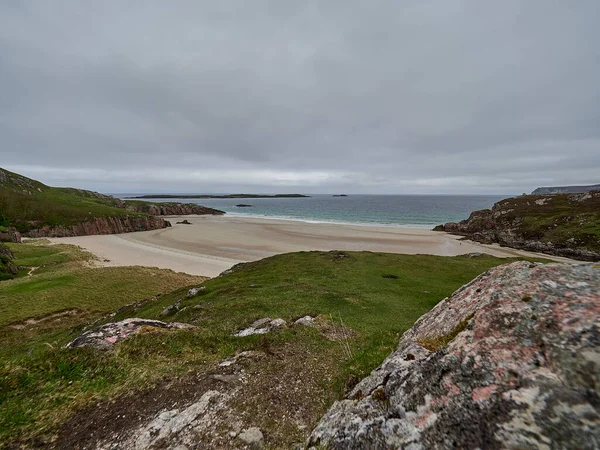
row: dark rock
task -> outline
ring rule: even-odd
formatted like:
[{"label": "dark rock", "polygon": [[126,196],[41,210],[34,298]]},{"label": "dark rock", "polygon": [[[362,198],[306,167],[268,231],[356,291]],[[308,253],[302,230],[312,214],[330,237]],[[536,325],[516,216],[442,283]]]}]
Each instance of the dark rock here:
[{"label": "dark rock", "polygon": [[344,400],[336,402],[321,420],[310,436],[308,446],[339,449],[386,448],[437,449],[471,448],[494,449],[549,448],[596,449],[600,441],[600,270],[590,265],[546,265],[518,262],[491,269],[457,291],[419,319],[403,336],[396,351],[389,356],[380,367],[356,386]]},{"label": "dark rock", "polygon": [[238,207],[253,207],[253,205],[247,204],[238,204],[234,206]]},{"label": "dark rock", "polygon": [[145,231],[164,228],[171,226],[170,222],[158,217],[150,216],[112,216],[114,217],[96,218],[75,225],[67,226],[45,226],[41,228],[24,233],[24,236],[36,238],[47,237],[65,237],[91,235],[117,234],[122,233],[140,231]]},{"label": "dark rock", "polygon": [[169,215],[222,215],[226,213],[223,211],[195,204],[191,203],[149,203],[143,202],[131,204],[129,203],[123,202],[123,206],[129,210],[149,214],[154,216]]},{"label": "dark rock", "polygon": [[191,225],[193,224],[186,219],[182,220],[184,221],[176,222],[176,224],[182,224]]},{"label": "dark rock", "polygon": [[10,249],[4,244],[0,244],[0,268],[3,268],[4,273],[7,273],[11,275],[15,275],[18,273],[19,267],[16,266],[13,261],[14,260],[14,256]]},{"label": "dark rock", "polygon": [[439,225],[435,226],[432,230],[433,231],[443,231],[441,232],[445,231],[445,229],[444,225]]},{"label": "dark rock", "polygon": [[17,231],[10,231],[10,230],[6,232],[0,232],[0,242],[2,242],[21,243],[21,234]]},{"label": "dark rock", "polygon": [[117,343],[138,332],[143,327],[149,327],[165,329],[187,329],[194,328],[192,325],[174,322],[170,323],[154,320],[135,318],[130,318],[119,322],[115,322],[106,324],[85,332],[67,344],[66,348],[73,348],[88,347],[100,350],[109,350]]},{"label": "dark rock", "polygon": [[169,315],[174,314],[179,311],[180,311],[181,307],[181,300],[180,300],[175,303],[169,306],[165,307],[161,313],[161,316],[165,316]]}]

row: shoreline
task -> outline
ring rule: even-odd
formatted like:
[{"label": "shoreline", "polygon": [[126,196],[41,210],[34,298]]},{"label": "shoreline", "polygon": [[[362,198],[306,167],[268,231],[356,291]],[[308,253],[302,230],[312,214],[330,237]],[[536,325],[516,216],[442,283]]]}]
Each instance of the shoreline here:
[{"label": "shoreline", "polygon": [[266,215],[252,214],[233,212],[227,212],[224,214],[230,217],[235,217],[281,221],[299,222],[313,224],[321,224],[344,225],[356,226],[375,227],[410,229],[417,229],[430,230],[439,224],[390,224],[375,222],[354,222],[320,219],[299,218],[287,216]]},{"label": "shoreline", "polygon": [[[460,240],[460,236],[418,228],[326,223],[311,223],[300,221],[226,215],[222,216],[164,216],[174,224],[170,228],[114,235],[98,235],[48,239],[52,242],[77,245],[97,256],[96,266],[124,266],[139,265],[163,268],[186,273],[213,277],[237,263],[253,261],[278,254],[301,251],[367,251],[387,253],[426,254],[449,256],[471,253],[485,253],[500,257],[515,257],[522,256],[537,257],[562,262],[573,262],[572,260],[492,245],[487,245]],[[184,219],[190,221],[191,225],[175,224]]]}]

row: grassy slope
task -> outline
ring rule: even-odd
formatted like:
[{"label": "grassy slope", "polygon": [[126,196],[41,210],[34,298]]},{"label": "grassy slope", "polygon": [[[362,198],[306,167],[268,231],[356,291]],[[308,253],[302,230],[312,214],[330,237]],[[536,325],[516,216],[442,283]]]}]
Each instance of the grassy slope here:
[{"label": "grassy slope", "polygon": [[[160,270],[136,269],[138,277],[132,283],[130,269],[109,270],[96,269],[100,276],[80,266],[87,256],[66,246],[38,247],[27,244],[15,249],[18,264],[45,265],[29,278],[0,284],[1,325],[0,342],[0,406],[0,442],[50,433],[78,408],[105,398],[111,398],[151,386],[159,380],[208,370],[219,360],[242,350],[280,347],[294,343],[311,349],[316,358],[330,358],[333,376],[323,379],[326,397],[318,400],[321,413],[352,384],[379,364],[395,346],[401,333],[411,326],[417,318],[450,293],[490,267],[507,262],[490,256],[453,258],[355,252],[341,258],[335,253],[309,252],[282,255],[243,265],[231,274],[205,282],[206,290],[192,299],[185,299],[186,287],[135,308],[126,308],[106,321],[135,316],[202,324],[192,331],[170,332],[167,339],[164,333],[144,333],[124,342],[112,353],[100,353],[84,349],[67,350],[62,347],[81,330],[81,323],[99,314],[166,289],[166,285],[185,284],[186,279]],[[346,355],[340,343],[326,338],[314,329],[295,327],[267,335],[235,338],[231,334],[260,317],[280,317],[289,321],[307,314],[320,315],[322,323],[331,328],[331,318],[338,328],[341,320],[353,331],[349,343],[352,355]],[[81,314],[18,329],[6,325],[33,315],[51,313],[68,307],[82,310]],[[164,307],[183,299],[182,305],[189,308],[165,319],[159,316]],[[268,416],[261,425],[269,429],[270,424]]]},{"label": "grassy slope", "polygon": [[[205,278],[160,269],[139,267],[115,268],[89,268],[92,255],[70,245],[48,245],[47,241],[39,240],[23,244],[9,244],[17,264],[36,268],[31,276],[0,282],[0,449],[8,436],[19,435],[25,428],[30,431],[39,425],[46,426],[65,414],[66,409],[53,413],[53,408],[62,405],[77,404],[83,395],[84,402],[92,398],[83,391],[96,389],[94,382],[79,386],[84,388],[73,397],[66,397],[63,389],[72,377],[83,374],[74,372],[73,361],[82,358],[88,370],[95,364],[102,364],[102,357],[81,352],[72,359],[61,347],[83,323],[104,315],[126,304],[138,302],[183,286],[203,282]],[[112,378],[100,378],[98,384],[100,392],[112,383]],[[71,314],[53,318],[53,314],[59,313],[68,309]],[[38,323],[27,325],[24,320],[34,318]],[[111,368],[103,366],[104,374],[114,373]]]},{"label": "grassy slope", "polygon": [[11,221],[11,225],[23,232],[46,225],[71,225],[97,217],[102,217],[126,215],[143,215],[116,207],[110,198],[104,196],[100,197],[89,191],[69,188],[60,188],[50,187],[36,181],[8,171],[0,169],[9,181],[0,184],[0,212]]},{"label": "grassy slope", "polygon": [[[504,200],[498,203],[499,208],[510,211],[499,218],[500,223],[510,223],[519,217],[523,221],[517,228],[518,233],[526,239],[553,243],[558,246],[567,246],[587,248],[591,250],[600,251],[600,197],[596,197],[583,202],[569,200],[570,195],[566,194],[559,195],[523,196]],[[543,205],[535,204],[542,199],[545,199]]]}]

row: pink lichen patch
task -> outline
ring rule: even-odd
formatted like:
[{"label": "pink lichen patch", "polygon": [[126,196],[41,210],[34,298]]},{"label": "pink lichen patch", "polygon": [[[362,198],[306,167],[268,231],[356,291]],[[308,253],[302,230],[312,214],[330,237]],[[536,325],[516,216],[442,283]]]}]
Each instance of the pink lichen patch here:
[{"label": "pink lichen patch", "polygon": [[449,376],[445,376],[442,381],[442,386],[450,393],[455,395],[459,395],[461,392],[460,388],[453,382],[451,380]]},{"label": "pink lichen patch", "polygon": [[115,343],[117,341],[117,337],[112,336],[110,337],[106,337],[104,340],[111,343]]},{"label": "pink lichen patch", "polygon": [[497,385],[493,384],[488,386],[475,388],[472,393],[472,397],[473,401],[481,402],[487,400],[491,395],[497,391]]},{"label": "pink lichen patch", "polygon": [[412,423],[418,428],[422,430],[429,426],[433,422],[434,422],[437,416],[430,410],[427,410],[420,415],[413,418]]}]

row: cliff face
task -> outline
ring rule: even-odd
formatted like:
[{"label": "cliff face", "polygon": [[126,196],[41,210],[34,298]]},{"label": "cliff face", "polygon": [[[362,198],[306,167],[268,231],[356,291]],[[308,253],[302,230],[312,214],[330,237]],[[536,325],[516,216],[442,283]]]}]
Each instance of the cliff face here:
[{"label": "cliff face", "polygon": [[122,233],[140,231],[145,231],[164,228],[171,226],[170,222],[158,217],[150,216],[146,217],[142,216],[115,216],[117,217],[96,218],[70,226],[45,226],[41,228],[24,233],[24,236],[36,238],[45,237],[63,237],[89,235],[115,234]]},{"label": "cliff face", "polygon": [[592,191],[587,193],[566,195],[524,196],[504,200],[495,204],[492,209],[473,212],[468,219],[457,223],[448,223],[434,229],[465,236],[475,241],[483,243],[498,243],[505,246],[590,261],[600,261],[600,191]]},{"label": "cliff face", "polygon": [[223,215],[225,212],[211,208],[189,203],[185,204],[181,203],[161,203],[157,204],[138,202],[134,203],[128,202],[123,202],[123,207],[130,211],[141,212],[155,216],[166,215]]},{"label": "cliff face", "polygon": [[312,432],[308,446],[341,449],[385,448],[436,449],[472,448],[493,449],[551,448],[596,449],[600,442],[600,269],[587,265],[546,265],[518,262],[491,269],[443,300],[404,334],[397,349],[371,375],[360,382],[344,400],[335,403]]},{"label": "cliff face", "polygon": [[536,189],[532,192],[532,195],[562,194],[567,193],[569,194],[574,193],[583,193],[592,191],[596,190],[600,190],[600,184],[595,185],[581,186],[571,186],[549,187],[540,187]]}]

